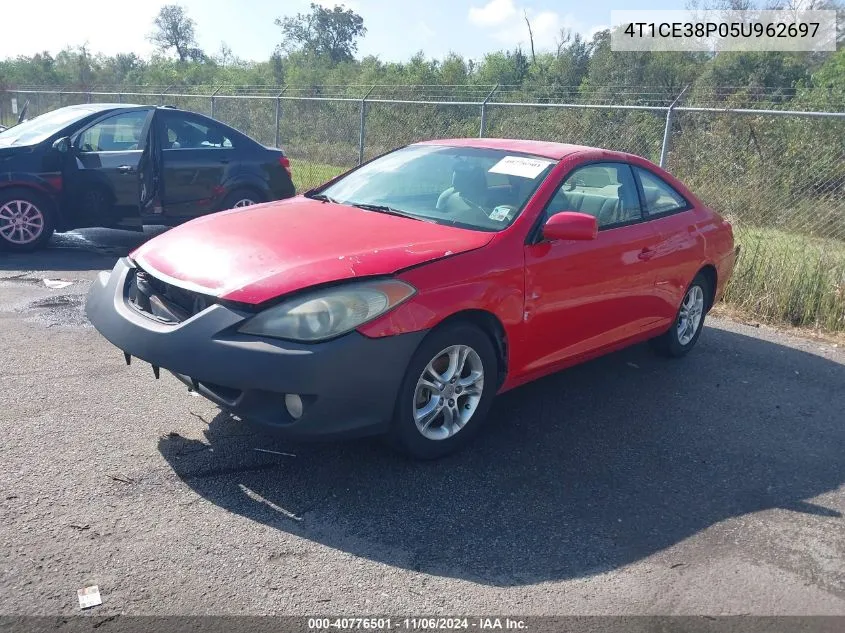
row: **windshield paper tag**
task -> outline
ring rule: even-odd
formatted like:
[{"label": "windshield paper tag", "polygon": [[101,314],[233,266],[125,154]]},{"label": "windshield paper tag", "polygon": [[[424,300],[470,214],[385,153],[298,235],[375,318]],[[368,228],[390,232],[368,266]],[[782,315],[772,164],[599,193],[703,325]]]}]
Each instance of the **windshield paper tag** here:
[{"label": "windshield paper tag", "polygon": [[544,160],[515,156],[506,156],[489,169],[489,173],[496,173],[532,179],[536,178],[541,172],[553,162]]},{"label": "windshield paper tag", "polygon": [[490,219],[492,220],[501,222],[506,220],[510,214],[511,208],[510,206],[503,205],[497,206],[489,216]]}]

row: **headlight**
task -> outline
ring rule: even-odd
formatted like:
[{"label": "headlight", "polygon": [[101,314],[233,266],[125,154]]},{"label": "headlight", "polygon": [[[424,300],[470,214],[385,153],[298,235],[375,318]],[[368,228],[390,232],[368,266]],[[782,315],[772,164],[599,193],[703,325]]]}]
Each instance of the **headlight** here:
[{"label": "headlight", "polygon": [[303,294],[266,310],[251,318],[238,329],[242,333],[307,342],[325,340],[348,332],[392,309],[412,296],[416,292],[413,287],[401,281],[391,279],[377,281],[353,283]]}]

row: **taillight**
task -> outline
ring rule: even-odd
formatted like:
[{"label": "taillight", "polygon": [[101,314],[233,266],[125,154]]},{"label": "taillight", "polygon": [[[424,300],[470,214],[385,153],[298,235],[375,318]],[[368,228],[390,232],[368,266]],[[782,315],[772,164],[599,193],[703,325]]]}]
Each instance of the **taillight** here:
[{"label": "taillight", "polygon": [[283,155],[279,157],[279,161],[280,165],[284,168],[288,175],[292,177],[290,162],[287,156]]}]

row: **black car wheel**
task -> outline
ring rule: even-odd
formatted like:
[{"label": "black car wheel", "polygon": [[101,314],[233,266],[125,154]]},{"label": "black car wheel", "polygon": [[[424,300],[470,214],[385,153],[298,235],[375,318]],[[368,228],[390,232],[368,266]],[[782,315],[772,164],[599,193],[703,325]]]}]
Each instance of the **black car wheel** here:
[{"label": "black car wheel", "polygon": [[459,322],[445,325],[435,330],[426,337],[412,358],[400,389],[389,437],[395,446],[410,456],[422,459],[435,459],[459,449],[476,433],[488,412],[497,388],[497,357],[491,340],[488,335],[472,324]]},{"label": "black car wheel", "polygon": [[15,188],[0,191],[0,249],[19,252],[29,252],[44,247],[49,240],[54,230],[54,221],[52,205],[46,197],[35,191],[24,189]]}]

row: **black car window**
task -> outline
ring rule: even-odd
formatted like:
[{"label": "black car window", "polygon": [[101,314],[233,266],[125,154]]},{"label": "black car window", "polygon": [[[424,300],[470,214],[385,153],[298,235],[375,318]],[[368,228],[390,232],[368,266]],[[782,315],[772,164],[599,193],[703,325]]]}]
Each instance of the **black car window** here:
[{"label": "black car window", "polygon": [[201,120],[178,113],[164,113],[163,119],[164,149],[209,149],[232,148],[233,144],[229,134],[223,127],[209,121]]},{"label": "black car window", "polygon": [[84,130],[79,136],[76,142],[78,149],[83,152],[100,152],[140,150],[142,143],[142,134],[148,111],[144,110],[138,110],[114,115],[103,120]]},{"label": "black car window", "polygon": [[606,162],[591,164],[577,168],[566,177],[557,192],[547,205],[545,212],[546,218],[563,211],[574,211],[589,214],[597,218],[599,229],[639,221],[642,217],[635,181],[627,164]]},{"label": "black car window", "polygon": [[635,169],[641,185],[647,214],[651,216],[657,216],[676,212],[690,207],[689,202],[672,187],[662,179],[647,170],[640,168]]}]

